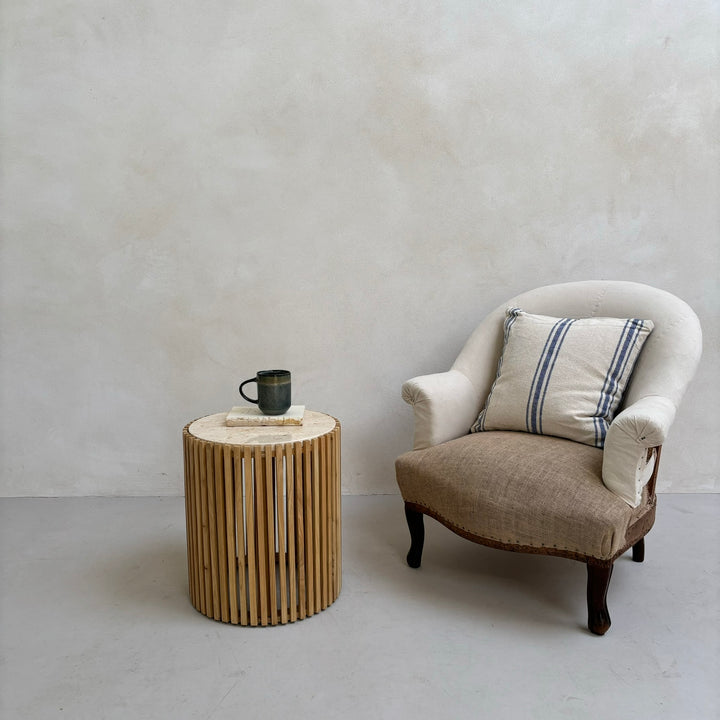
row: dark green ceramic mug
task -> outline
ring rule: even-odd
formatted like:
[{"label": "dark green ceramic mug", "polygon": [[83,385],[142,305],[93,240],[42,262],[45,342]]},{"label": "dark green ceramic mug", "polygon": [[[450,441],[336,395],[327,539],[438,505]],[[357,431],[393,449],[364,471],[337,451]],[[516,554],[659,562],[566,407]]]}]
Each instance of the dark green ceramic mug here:
[{"label": "dark green ceramic mug", "polygon": [[[256,376],[241,383],[239,390],[242,397],[250,403],[257,404],[261,413],[265,415],[282,415],[291,407],[291,371],[275,369],[258,371]],[[243,386],[253,382],[257,382],[257,399],[249,398],[243,391]]]}]

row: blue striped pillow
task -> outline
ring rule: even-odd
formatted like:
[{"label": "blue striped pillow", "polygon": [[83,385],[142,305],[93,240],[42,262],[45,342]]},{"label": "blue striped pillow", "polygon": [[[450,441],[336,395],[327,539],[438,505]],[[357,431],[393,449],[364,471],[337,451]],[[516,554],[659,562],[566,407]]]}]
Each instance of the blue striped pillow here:
[{"label": "blue striped pillow", "polygon": [[497,375],[488,397],[471,431],[510,430],[558,436],[602,448],[608,428],[621,402],[624,391],[643,345],[653,328],[652,320],[604,318],[558,318],[527,313],[517,308],[509,308],[504,327],[504,346],[498,365]]}]

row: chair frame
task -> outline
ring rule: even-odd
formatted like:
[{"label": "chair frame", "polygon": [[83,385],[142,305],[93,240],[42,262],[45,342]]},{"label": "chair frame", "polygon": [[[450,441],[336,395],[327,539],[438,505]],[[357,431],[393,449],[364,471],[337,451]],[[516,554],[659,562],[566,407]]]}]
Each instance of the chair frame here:
[{"label": "chair frame", "polygon": [[587,592],[588,628],[593,634],[604,635],[610,627],[611,621],[607,605],[607,595],[615,560],[632,548],[632,560],[639,563],[644,561],[645,550],[644,539],[654,524],[657,499],[655,489],[662,445],[648,449],[648,461],[655,453],[655,462],[652,474],[647,484],[647,505],[649,509],[628,529],[625,542],[611,559],[601,560],[590,556],[561,549],[509,544],[479,536],[460,528],[430,508],[411,502],[405,502],[405,514],[411,538],[411,545],[406,558],[408,565],[413,568],[420,568],[424,543],[424,515],[432,517],[456,534],[473,542],[493,548],[516,552],[564,557],[585,563],[587,567]]}]

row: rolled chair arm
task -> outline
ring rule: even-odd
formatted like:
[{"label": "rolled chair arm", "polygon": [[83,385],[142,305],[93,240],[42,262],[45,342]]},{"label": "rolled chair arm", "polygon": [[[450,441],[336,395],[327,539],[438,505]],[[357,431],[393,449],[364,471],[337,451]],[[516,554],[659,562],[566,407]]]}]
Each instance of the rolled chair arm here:
[{"label": "rolled chair arm", "polygon": [[604,484],[632,507],[638,507],[642,499],[642,490],[652,473],[655,460],[653,455],[648,453],[648,449],[661,446],[665,440],[676,413],[676,408],[673,402],[664,396],[652,395],[641,398],[625,409],[615,417],[608,430],[604,446],[602,476]]},{"label": "rolled chair arm", "polygon": [[430,447],[467,434],[479,411],[479,400],[476,389],[466,375],[456,369],[445,372],[415,377],[405,382],[402,387],[402,398],[413,407],[415,424],[414,431],[414,450]]}]

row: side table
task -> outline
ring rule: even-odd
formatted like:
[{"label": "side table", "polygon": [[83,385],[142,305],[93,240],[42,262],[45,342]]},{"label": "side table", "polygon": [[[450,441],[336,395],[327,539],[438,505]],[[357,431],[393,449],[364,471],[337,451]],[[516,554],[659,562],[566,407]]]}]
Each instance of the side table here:
[{"label": "side table", "polygon": [[257,626],[283,624],[308,617],[330,606],[340,593],[342,568],[341,543],[340,422],[320,412],[306,411],[302,426],[226,427],[226,413],[214,414],[191,422],[183,429],[189,592],[193,606],[208,617],[235,624]]}]

